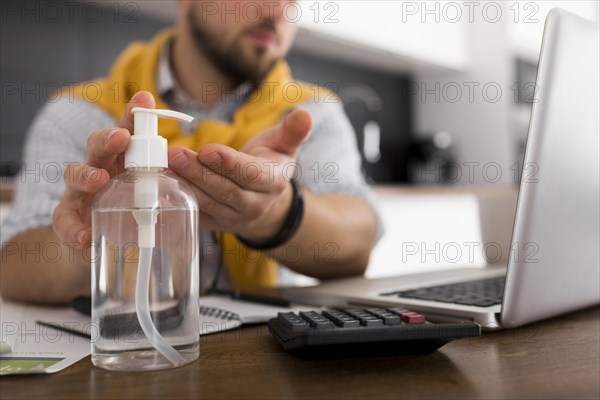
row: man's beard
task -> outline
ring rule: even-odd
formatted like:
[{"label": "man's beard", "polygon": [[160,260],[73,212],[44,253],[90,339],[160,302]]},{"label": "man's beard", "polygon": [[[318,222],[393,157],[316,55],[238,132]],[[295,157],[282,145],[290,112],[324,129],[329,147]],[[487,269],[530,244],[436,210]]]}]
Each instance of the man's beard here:
[{"label": "man's beard", "polygon": [[[259,83],[279,59],[272,60],[266,67],[262,66],[260,62],[253,63],[245,60],[241,42],[241,36],[237,38],[229,48],[223,48],[219,46],[219,38],[215,37],[205,30],[203,26],[196,20],[194,11],[196,7],[191,7],[187,17],[191,34],[198,50],[224,75],[236,86],[248,81],[255,83]],[[255,51],[255,57],[259,61],[267,50],[263,48],[257,47]],[[272,22],[267,21],[255,27],[258,29],[263,28],[274,29]]]}]

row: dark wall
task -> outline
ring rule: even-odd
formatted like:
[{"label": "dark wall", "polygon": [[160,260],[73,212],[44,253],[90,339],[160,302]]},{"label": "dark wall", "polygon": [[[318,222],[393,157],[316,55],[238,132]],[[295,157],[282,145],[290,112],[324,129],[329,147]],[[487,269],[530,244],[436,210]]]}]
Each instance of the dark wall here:
[{"label": "dark wall", "polygon": [[0,160],[2,164],[2,174],[14,174],[21,161],[22,148],[26,132],[35,114],[55,89],[63,85],[104,75],[122,49],[132,40],[149,38],[167,24],[130,13],[123,9],[101,8],[96,3],[80,4],[73,6],[74,2],[51,2],[55,7],[47,6],[41,1],[3,1],[0,19],[0,72],[1,88],[0,135]]},{"label": "dark wall", "polygon": [[[43,1],[3,1],[0,19],[0,70],[1,92],[0,129],[0,158],[2,175],[12,175],[18,171],[26,132],[35,114],[55,89],[64,85],[104,75],[123,48],[133,40],[147,40],[168,24],[122,8],[100,8],[97,3],[52,2],[53,6],[45,6]],[[293,52],[289,57],[294,74],[300,79],[331,87],[338,93],[346,105],[346,110],[358,134],[359,148],[363,148],[362,132],[366,122],[372,120],[379,124],[381,133],[381,158],[377,163],[365,162],[366,173],[376,181],[405,181],[406,174],[401,155],[406,149],[410,132],[410,108],[404,92],[407,80],[401,78]]]},{"label": "dark wall", "polygon": [[[308,55],[294,52],[287,57],[295,76],[299,79],[320,84],[335,91],[344,103],[346,112],[356,130],[358,146],[363,157],[363,166],[370,180],[376,182],[406,182],[405,154],[411,138],[411,111],[408,93],[409,79],[370,70],[339,62],[321,59]],[[374,157],[367,157],[364,152],[364,127],[369,120],[379,124],[380,138],[380,157],[377,162]]]}]

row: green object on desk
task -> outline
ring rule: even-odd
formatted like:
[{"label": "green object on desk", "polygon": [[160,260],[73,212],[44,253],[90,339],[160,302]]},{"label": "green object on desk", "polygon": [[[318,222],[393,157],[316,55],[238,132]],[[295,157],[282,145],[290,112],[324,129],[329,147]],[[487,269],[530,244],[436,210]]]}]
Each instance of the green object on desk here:
[{"label": "green object on desk", "polygon": [[6,358],[0,359],[0,375],[23,374],[35,369],[40,368],[44,369],[50,367],[58,362],[64,360],[61,358],[54,359],[52,358],[45,359],[45,358],[34,359],[20,358],[13,358],[10,357]]}]

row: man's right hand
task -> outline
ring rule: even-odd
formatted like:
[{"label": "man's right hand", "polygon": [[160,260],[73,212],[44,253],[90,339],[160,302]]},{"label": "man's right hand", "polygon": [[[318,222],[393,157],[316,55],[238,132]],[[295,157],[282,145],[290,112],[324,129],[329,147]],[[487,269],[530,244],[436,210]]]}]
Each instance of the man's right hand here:
[{"label": "man's right hand", "polygon": [[91,242],[91,209],[95,194],[114,176],[124,171],[124,152],[128,146],[133,129],[133,116],[130,111],[134,107],[155,108],[155,100],[149,92],[138,92],[131,99],[117,127],[98,130],[90,134],[87,143],[87,162],[69,164],[64,174],[65,188],[64,196],[56,208],[53,215],[53,227],[59,238],[65,243],[78,243],[82,248]]}]

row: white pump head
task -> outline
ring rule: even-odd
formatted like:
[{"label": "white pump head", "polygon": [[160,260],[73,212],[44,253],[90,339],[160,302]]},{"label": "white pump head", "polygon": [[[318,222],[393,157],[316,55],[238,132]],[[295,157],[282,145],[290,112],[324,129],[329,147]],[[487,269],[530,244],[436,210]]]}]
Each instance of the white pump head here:
[{"label": "white pump head", "polygon": [[131,110],[134,115],[134,134],[131,138],[131,141],[125,153],[125,167],[130,168],[168,168],[168,148],[167,140],[158,135],[158,118],[160,117],[173,119],[187,123],[191,122],[194,118],[186,114],[170,110],[152,109],[136,107]]}]

